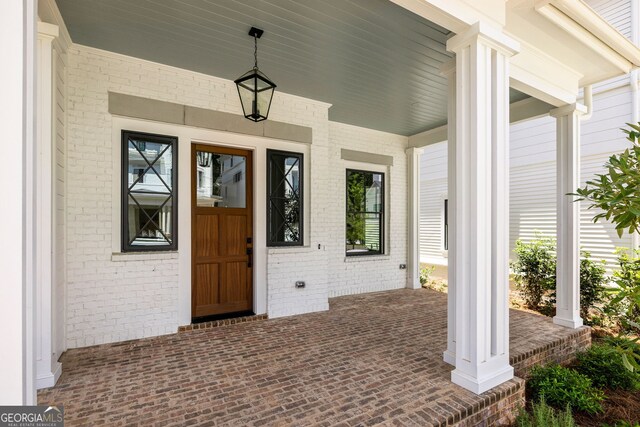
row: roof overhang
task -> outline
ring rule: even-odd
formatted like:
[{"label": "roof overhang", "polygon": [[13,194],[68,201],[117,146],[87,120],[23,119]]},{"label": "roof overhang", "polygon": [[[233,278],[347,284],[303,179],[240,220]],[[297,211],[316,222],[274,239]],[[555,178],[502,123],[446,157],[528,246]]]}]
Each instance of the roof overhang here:
[{"label": "roof overhang", "polygon": [[582,0],[511,0],[496,2],[491,0],[390,0],[395,3],[458,34],[480,21],[503,28],[505,33],[520,43],[521,49],[511,60],[511,87],[552,105],[559,106],[576,102],[580,88],[625,74],[640,66],[640,49],[615,29]]},{"label": "roof overhang", "polygon": [[572,36],[584,42],[591,48],[600,52],[623,72],[628,73],[635,67],[640,66],[640,49],[623,35],[606,22],[604,18],[580,0],[541,0],[536,3],[535,10],[563,29]]},{"label": "roof overhang", "polygon": [[517,89],[556,106],[566,105],[576,101],[580,88],[629,73],[640,65],[640,49],[614,28],[584,2],[580,0],[509,0],[507,4],[505,32],[521,42],[522,51],[512,59],[512,86]]}]

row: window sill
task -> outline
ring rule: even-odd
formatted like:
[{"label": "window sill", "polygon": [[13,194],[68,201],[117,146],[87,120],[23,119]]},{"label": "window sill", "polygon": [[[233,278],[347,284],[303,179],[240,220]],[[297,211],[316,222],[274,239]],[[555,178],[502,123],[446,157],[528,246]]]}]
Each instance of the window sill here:
[{"label": "window sill", "polygon": [[383,261],[391,259],[391,255],[387,254],[378,254],[374,255],[366,255],[344,256],[344,263],[354,263],[372,261]]},{"label": "window sill", "polygon": [[[268,254],[292,254],[312,251],[312,250],[318,246],[313,247],[309,245],[303,246],[273,246],[267,247],[268,251]],[[314,249],[317,250],[319,249]]]},{"label": "window sill", "polygon": [[178,251],[173,251],[161,252],[157,252],[116,252],[112,253],[111,260],[113,262],[135,261],[158,260],[163,260],[178,259]]}]

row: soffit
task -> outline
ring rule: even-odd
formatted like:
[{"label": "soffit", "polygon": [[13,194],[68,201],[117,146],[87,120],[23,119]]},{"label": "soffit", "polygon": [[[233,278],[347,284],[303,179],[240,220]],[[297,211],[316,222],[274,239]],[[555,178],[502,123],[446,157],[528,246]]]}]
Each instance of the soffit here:
[{"label": "soffit", "polygon": [[439,66],[453,56],[444,49],[449,31],[386,0],[351,0],[329,1],[305,0],[152,0],[140,1],[118,0],[56,0],[73,41],[80,44],[228,79],[235,79],[253,66],[253,41],[247,34],[249,27],[258,26],[266,31],[259,43],[259,66],[278,86],[278,91],[331,103],[330,120],[405,135],[409,135],[446,123],[446,79],[439,74]]}]

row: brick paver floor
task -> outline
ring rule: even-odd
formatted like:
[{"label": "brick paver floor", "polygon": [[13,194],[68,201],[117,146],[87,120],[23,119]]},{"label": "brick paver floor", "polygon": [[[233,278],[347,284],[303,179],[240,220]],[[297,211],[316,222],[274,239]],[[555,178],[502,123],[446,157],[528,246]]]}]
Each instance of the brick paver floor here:
[{"label": "brick paver floor", "polygon": [[[452,367],[441,361],[446,342],[446,296],[428,289],[393,291],[334,298],[328,312],[310,314],[179,333],[172,335],[67,351],[63,356],[63,373],[57,385],[38,394],[39,404],[64,404],[66,425],[287,425],[371,425],[375,424],[426,425],[443,421],[452,412],[479,405],[483,398],[452,384],[449,379]],[[573,331],[552,324],[550,319],[528,313],[511,311],[511,355],[518,356]]]}]

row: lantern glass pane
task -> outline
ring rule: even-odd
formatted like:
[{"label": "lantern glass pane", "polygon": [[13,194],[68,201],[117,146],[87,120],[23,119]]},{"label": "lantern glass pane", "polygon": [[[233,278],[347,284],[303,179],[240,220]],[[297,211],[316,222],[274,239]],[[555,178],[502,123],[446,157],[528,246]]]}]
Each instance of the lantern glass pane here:
[{"label": "lantern glass pane", "polygon": [[254,97],[254,93],[243,85],[238,85],[238,90],[245,116],[252,114],[252,105]]},{"label": "lantern glass pane", "polygon": [[270,87],[270,89],[262,91],[257,94],[258,98],[257,102],[258,106],[258,113],[262,116],[266,117],[268,115],[270,106],[271,99],[274,89]]},{"label": "lantern glass pane", "polygon": [[273,86],[271,84],[264,80],[259,76],[258,76],[256,80],[256,90],[259,91],[266,89]]}]

